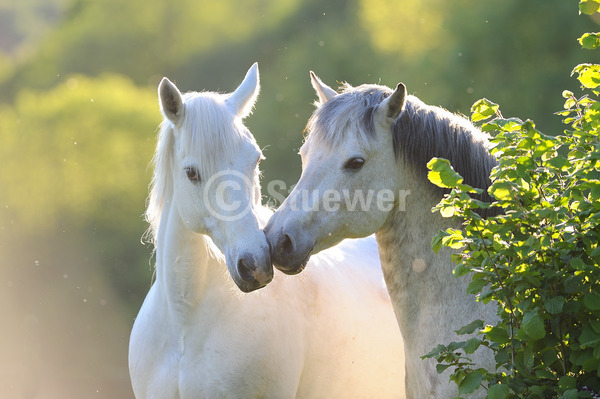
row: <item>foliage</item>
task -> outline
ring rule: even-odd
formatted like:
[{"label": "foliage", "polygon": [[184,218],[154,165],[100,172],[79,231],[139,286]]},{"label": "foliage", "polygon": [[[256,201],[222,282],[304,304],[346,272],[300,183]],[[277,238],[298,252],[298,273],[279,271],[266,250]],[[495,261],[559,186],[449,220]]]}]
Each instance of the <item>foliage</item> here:
[{"label": "foliage", "polygon": [[[445,159],[434,159],[429,163],[431,181],[452,191],[433,209],[445,216],[463,220],[463,229],[448,229],[439,233],[431,242],[436,252],[443,246],[458,250],[453,256],[456,265],[454,273],[459,276],[470,275],[472,279],[467,291],[484,303],[497,302],[500,320],[494,325],[486,325],[479,319],[456,332],[460,334],[476,334],[467,340],[439,346],[425,356],[437,359],[439,372],[452,366],[451,380],[457,383],[460,395],[469,394],[482,385],[487,388],[487,398],[590,398],[589,388],[600,393],[600,106],[599,100],[600,65],[582,64],[573,69],[582,87],[590,93],[579,97],[568,91],[563,92],[565,110],[559,112],[568,128],[563,135],[549,136],[539,131],[533,122],[501,117],[498,105],[484,99],[474,104],[472,114],[473,121],[483,121],[482,130],[492,133],[493,153],[499,161],[491,174],[492,183],[488,191],[493,199],[491,204],[482,203],[468,195],[482,191],[466,185]],[[469,356],[480,347],[488,347],[495,355],[497,370],[473,369]],[[502,214],[484,219],[476,211],[490,206],[501,208]],[[590,35],[584,35],[579,41],[585,46]]]},{"label": "foliage", "polygon": [[[560,100],[551,95],[561,88],[572,89],[565,70],[583,61],[583,55],[570,46],[571,37],[596,25],[592,17],[582,17],[564,0],[447,1],[433,0],[404,0],[401,4],[376,0],[307,0],[220,2],[183,0],[174,3],[165,0],[91,1],[52,0],[62,12],[52,31],[43,33],[43,40],[15,65],[6,68],[4,83],[0,83],[0,101],[12,103],[15,95],[22,87],[49,90],[72,73],[96,76],[107,73],[127,76],[138,85],[157,85],[162,76],[169,76],[183,90],[232,90],[254,60],[260,63],[262,89],[255,113],[246,121],[262,146],[268,146],[263,166],[265,181],[281,179],[291,186],[299,177],[300,165],[298,157],[289,157],[301,144],[304,125],[313,108],[314,94],[307,73],[312,69],[331,85],[344,81],[354,84],[380,83],[393,87],[400,81],[427,103],[440,105],[452,110],[464,110],[485,92],[505,104],[505,112],[539,117],[560,106]],[[544,129],[559,127],[559,119],[545,118],[539,122]],[[11,2],[15,8],[25,7],[26,3],[42,3],[36,8],[42,10],[48,1]],[[31,15],[28,8],[18,15]],[[516,90],[528,95],[514,96]],[[529,23],[534,15],[536,24]]]},{"label": "foliage", "polygon": [[582,31],[594,30],[596,17],[579,16],[570,1],[554,0],[503,1],[485,0],[476,1],[466,0],[443,1],[437,0],[404,0],[401,7],[396,3],[383,0],[361,0],[359,19],[374,48],[378,50],[383,62],[377,70],[388,86],[395,87],[398,78],[405,82],[409,91],[429,103],[440,104],[451,110],[464,110],[477,99],[492,92],[495,99],[503,105],[504,112],[524,118],[528,117],[538,120],[541,128],[547,131],[560,129],[560,118],[546,118],[549,112],[559,109],[561,102],[554,93],[563,88],[576,89],[566,73],[574,65],[584,61],[584,54],[572,44],[572,38],[581,35]]},{"label": "foliage", "polygon": [[0,158],[4,161],[0,172],[0,187],[11,187],[0,192],[0,202],[4,212],[0,227],[18,232],[51,229],[62,218],[67,218],[71,225],[85,226],[92,221],[109,226],[122,218],[123,211],[141,217],[150,176],[147,166],[152,156],[155,143],[155,131],[160,119],[154,90],[136,88],[130,81],[122,77],[110,76],[94,79],[74,75],[49,92],[22,90],[14,105],[0,108]]},{"label": "foliage", "polygon": [[[138,308],[151,282],[152,267],[149,251],[138,242],[146,226],[141,217],[151,171],[147,168],[155,143],[154,133],[160,119],[155,90],[162,76],[168,76],[183,90],[233,90],[254,60],[260,62],[262,91],[254,114],[245,122],[264,149],[263,184],[282,179],[289,189],[299,176],[300,158],[293,155],[301,144],[304,125],[313,108],[314,93],[307,74],[312,69],[331,85],[347,80],[350,84],[379,83],[394,87],[400,80],[422,100],[456,111],[465,109],[485,92],[505,105],[504,112],[539,117],[561,105],[551,94],[564,87],[576,91],[564,72],[584,60],[584,53],[571,47],[571,37],[596,28],[596,18],[581,16],[565,0],[486,0],[474,1],[404,0],[401,5],[379,0],[252,0],[248,1],[168,0],[32,0],[22,1],[0,0],[0,268],[15,270],[8,282],[21,282],[10,290],[22,293],[3,302],[16,314],[53,315],[59,309],[77,324],[82,317],[38,296],[44,290],[49,297],[64,295],[65,304],[80,300],[73,292],[96,290],[106,282],[122,302],[113,304],[116,313],[126,303],[127,323]],[[108,373],[122,379],[129,390],[126,366],[119,371],[97,360],[91,369],[89,360],[68,366],[88,372],[90,382]],[[67,358],[48,357],[43,367],[61,370]],[[117,331],[119,327],[97,315],[106,330]],[[63,349],[48,335],[42,346]],[[561,123],[547,118],[539,122],[544,129]],[[65,350],[85,354],[87,344]],[[595,36],[582,39],[586,45],[595,46]],[[38,282],[51,284],[55,291],[48,291]],[[111,344],[99,346],[126,353]],[[42,322],[39,331],[53,330]],[[33,304],[28,310],[22,306],[28,300]],[[7,364],[21,361],[8,356]],[[16,324],[9,318],[5,326]]]},{"label": "foliage", "polygon": [[[46,39],[37,47],[35,57],[22,63],[16,77],[38,87],[46,88],[54,84],[57,75],[78,74],[98,75],[105,73],[124,74],[143,84],[156,75],[171,72],[173,68],[189,62],[190,57],[207,52],[219,46],[229,46],[248,41],[265,30],[271,29],[298,8],[300,1],[288,0],[266,2],[257,0],[238,2],[231,1],[183,0],[176,2],[161,0],[146,1],[134,0],[123,2],[115,0],[94,1],[76,0],[62,10],[61,23],[46,35]],[[39,13],[43,13],[48,4],[37,5]],[[22,11],[14,14],[21,15],[26,13]],[[10,80],[7,85],[12,87]]]}]

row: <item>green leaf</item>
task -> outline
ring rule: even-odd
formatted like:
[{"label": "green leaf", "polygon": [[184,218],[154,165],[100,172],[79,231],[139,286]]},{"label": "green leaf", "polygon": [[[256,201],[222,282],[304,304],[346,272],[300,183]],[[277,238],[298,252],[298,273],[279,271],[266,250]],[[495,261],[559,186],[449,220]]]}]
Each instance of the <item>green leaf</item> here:
[{"label": "green leaf", "polygon": [[573,70],[572,75],[575,73],[579,74],[578,79],[584,88],[593,89],[600,85],[600,65],[594,64],[580,64]]},{"label": "green leaf", "polygon": [[597,48],[600,47],[600,33],[586,33],[578,39],[579,43],[581,44],[584,49],[588,49],[592,50]]},{"label": "green leaf", "polygon": [[600,335],[594,332],[592,328],[586,326],[586,327],[583,328],[581,333],[579,337],[579,341],[582,347],[593,347],[599,344],[600,344]]},{"label": "green leaf", "polygon": [[542,386],[538,385],[530,385],[528,388],[530,392],[533,397],[538,398],[544,397],[544,389]]},{"label": "green leaf", "polygon": [[600,6],[600,1],[598,0],[580,0],[579,6],[580,12],[589,15],[593,14],[599,10]]},{"label": "green leaf", "polygon": [[585,264],[583,260],[579,257],[574,257],[573,259],[572,257],[569,263],[575,270],[583,270],[585,266]]},{"label": "green leaf", "polygon": [[498,364],[503,364],[508,362],[510,358],[508,351],[502,349],[498,349],[498,351],[496,355],[495,354],[495,359]]},{"label": "green leaf", "polygon": [[561,399],[577,399],[579,398],[578,391],[575,387],[574,389],[570,389],[564,392],[562,396],[561,395]]},{"label": "green leaf", "polygon": [[574,96],[573,92],[572,92],[568,90],[564,90],[562,93],[562,97],[565,98],[570,98],[574,97]]},{"label": "green leaf", "polygon": [[429,168],[428,179],[434,184],[443,188],[453,188],[464,181],[463,180],[462,176],[453,169],[448,160],[441,158],[432,158],[427,165],[428,170]]},{"label": "green leaf", "polygon": [[565,391],[576,388],[576,380],[574,377],[570,376],[563,376],[558,380],[559,388],[563,391]]},{"label": "green leaf", "polygon": [[496,114],[499,108],[499,105],[488,100],[484,98],[479,100],[472,105],[471,110],[472,115],[470,119],[475,122],[487,119],[492,116]]},{"label": "green leaf", "polygon": [[[536,146],[533,155],[534,158],[541,157],[539,156],[545,155],[548,160],[551,156],[547,154],[555,155],[555,151],[548,151],[552,149],[553,149],[555,144],[554,141],[550,140],[541,140]],[[542,159],[545,160],[547,159]]]},{"label": "green leaf", "polygon": [[424,354],[421,358],[423,359],[428,358],[433,358],[438,356],[443,352],[447,349],[446,348],[444,345],[439,344],[434,348],[433,348],[430,352],[425,355]]},{"label": "green leaf", "polygon": [[600,295],[599,295],[595,293],[590,293],[585,295],[583,300],[585,307],[591,310],[595,311],[600,310]]},{"label": "green leaf", "polygon": [[433,251],[437,254],[442,245],[443,232],[441,232],[437,234],[432,238],[432,242],[431,244]]},{"label": "green leaf", "polygon": [[467,354],[471,354],[473,353],[481,346],[482,342],[481,340],[475,337],[466,341],[466,345],[464,348],[465,353]]},{"label": "green leaf", "polygon": [[513,199],[512,186],[509,182],[499,181],[495,181],[490,187],[488,191],[494,197],[499,200],[504,201],[508,201]]},{"label": "green leaf", "polygon": [[542,370],[538,369],[535,372],[536,377],[540,378],[541,379],[555,379],[555,374],[547,370],[541,369]]},{"label": "green leaf", "polygon": [[469,284],[467,289],[467,293],[470,294],[476,294],[480,292],[482,288],[489,284],[489,282],[484,279],[473,279]]},{"label": "green leaf", "polygon": [[596,345],[593,350],[593,355],[595,359],[600,359],[600,345]]},{"label": "green leaf", "polygon": [[600,334],[600,321],[598,320],[590,320],[590,324],[592,328],[595,332]]},{"label": "green leaf", "polygon": [[534,340],[538,340],[542,338],[546,335],[544,324],[542,318],[538,315],[537,311],[527,312],[523,317],[522,327],[526,335]]},{"label": "green leaf", "polygon": [[[440,213],[440,215],[444,218],[449,218],[454,216],[456,210],[454,206],[444,206],[439,209]],[[436,173],[434,172],[428,172],[431,173]]]},{"label": "green leaf", "polygon": [[478,330],[482,329],[484,324],[482,320],[476,320],[454,332],[459,335],[470,334],[471,334]]},{"label": "green leaf", "polygon": [[562,312],[563,307],[565,303],[565,298],[561,296],[557,296],[557,297],[552,298],[545,303],[544,305],[546,310],[551,314],[558,314]]},{"label": "green leaf", "polygon": [[563,313],[575,313],[579,311],[581,307],[580,303],[579,302],[575,300],[571,300],[566,303],[563,308]]},{"label": "green leaf", "polygon": [[459,249],[465,246],[463,242],[464,237],[461,230],[453,229],[450,228],[445,231],[449,234],[442,238],[442,244],[452,249]]},{"label": "green leaf", "polygon": [[509,341],[509,336],[506,330],[500,327],[492,327],[487,331],[485,332],[485,336],[491,341],[496,343],[503,344]]},{"label": "green leaf", "polygon": [[497,384],[492,386],[488,389],[487,398],[490,399],[503,399],[508,398],[510,392],[508,386],[504,384]]},{"label": "green leaf", "polygon": [[528,372],[531,372],[532,369],[534,364],[534,357],[533,350],[531,345],[527,345],[524,347],[523,354],[523,364]]},{"label": "green leaf", "polygon": [[558,155],[546,161],[549,165],[550,165],[558,169],[565,170],[563,169],[570,165],[569,161],[564,157],[562,155]]},{"label": "green leaf", "polygon": [[484,191],[481,189],[472,187],[468,185],[464,184],[459,184],[455,187],[459,190],[465,193],[473,193],[480,194]]},{"label": "green leaf", "polygon": [[483,372],[479,370],[474,370],[465,376],[465,377],[458,385],[459,395],[464,395],[469,394],[473,392],[480,387],[483,379]]},{"label": "green leaf", "polygon": [[596,246],[589,254],[590,257],[595,257],[599,255],[600,255],[600,245],[598,246]]},{"label": "green leaf", "polygon": [[436,370],[438,374],[440,374],[444,372],[444,371],[452,365],[448,364],[438,364],[440,363],[436,364]]},{"label": "green leaf", "polygon": [[516,118],[500,119],[502,118],[496,118],[491,121],[484,123],[481,128],[484,131],[489,131],[500,130],[506,132],[512,132],[519,131],[523,123],[520,119]]},{"label": "green leaf", "polygon": [[[573,108],[576,104],[576,99],[574,98],[568,98],[565,102],[563,106],[564,109],[569,110]],[[564,116],[570,115],[570,112],[567,112]]]}]

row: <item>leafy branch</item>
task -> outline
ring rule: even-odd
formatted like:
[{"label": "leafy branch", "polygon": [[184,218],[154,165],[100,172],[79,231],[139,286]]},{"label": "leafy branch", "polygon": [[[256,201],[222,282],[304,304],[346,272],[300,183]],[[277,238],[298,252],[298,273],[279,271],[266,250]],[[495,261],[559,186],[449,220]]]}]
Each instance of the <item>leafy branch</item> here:
[{"label": "leafy branch", "polygon": [[[472,277],[467,292],[476,295],[479,301],[497,303],[499,320],[495,325],[486,325],[478,319],[456,332],[460,335],[467,334],[471,337],[463,341],[439,345],[424,357],[438,359],[438,372],[452,368],[451,380],[457,383],[459,395],[467,395],[482,386],[487,389],[487,398],[590,398],[591,391],[600,392],[600,106],[598,99],[600,83],[600,64],[580,64],[572,72],[586,93],[579,97],[569,91],[563,91],[564,110],[558,112],[567,128],[563,134],[548,136],[537,129],[534,122],[503,117],[498,105],[486,99],[479,100],[472,106],[472,121],[482,123],[481,129],[491,135],[492,151],[499,161],[490,176],[492,184],[488,189],[492,203],[483,203],[471,196],[483,191],[464,184],[462,178],[445,159],[433,158],[428,165],[430,182],[451,190],[433,210],[445,217],[461,220],[463,228],[442,230],[431,240],[434,251],[446,246],[454,251],[455,275]],[[495,353],[496,370],[474,369],[469,355],[483,345]],[[600,49],[600,33],[587,33],[578,40],[584,49]],[[600,0],[581,0],[580,12],[589,14],[600,10]],[[500,215],[482,218],[477,211],[491,207],[502,209]]]}]

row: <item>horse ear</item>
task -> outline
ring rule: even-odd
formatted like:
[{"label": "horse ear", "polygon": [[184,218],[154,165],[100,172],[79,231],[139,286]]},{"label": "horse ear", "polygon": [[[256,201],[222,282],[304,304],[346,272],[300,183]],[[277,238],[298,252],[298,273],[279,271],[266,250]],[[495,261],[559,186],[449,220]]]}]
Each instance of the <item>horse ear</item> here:
[{"label": "horse ear", "polygon": [[399,82],[395,90],[391,95],[381,102],[377,108],[377,113],[388,120],[395,120],[404,109],[405,101],[407,93],[405,85]]},{"label": "horse ear", "polygon": [[170,80],[164,77],[159,84],[158,91],[160,107],[163,116],[169,120],[174,124],[178,124],[182,120],[184,108],[183,105],[183,99],[180,91]]},{"label": "horse ear", "polygon": [[231,108],[234,113],[243,119],[250,114],[258,96],[260,89],[258,63],[255,62],[247,72],[244,79],[237,89],[234,91],[226,101],[227,105]]},{"label": "horse ear", "polygon": [[332,98],[337,95],[336,91],[321,81],[316,75],[313,71],[310,71],[311,83],[317,94],[319,98],[319,102],[317,103],[317,107],[323,104]]}]

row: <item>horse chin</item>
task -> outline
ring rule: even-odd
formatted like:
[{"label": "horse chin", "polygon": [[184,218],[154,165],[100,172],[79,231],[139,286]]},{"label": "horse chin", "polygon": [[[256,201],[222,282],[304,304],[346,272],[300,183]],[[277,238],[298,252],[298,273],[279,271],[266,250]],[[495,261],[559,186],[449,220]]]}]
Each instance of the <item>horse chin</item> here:
[{"label": "horse chin", "polygon": [[290,275],[296,275],[303,271],[306,265],[298,265],[291,268],[284,268],[280,266],[276,265],[275,266],[276,268],[285,274]]},{"label": "horse chin", "polygon": [[260,289],[266,286],[268,284],[261,284],[257,282],[259,281],[249,282],[244,280],[240,281],[234,280],[237,286],[242,292],[247,293]]},{"label": "horse chin", "polygon": [[304,270],[310,258],[312,251],[309,251],[306,256],[301,262],[288,265],[284,265],[277,263],[273,264],[275,268],[288,275],[294,275],[298,274]]},{"label": "horse chin", "polygon": [[270,259],[269,261],[269,272],[265,273],[261,273],[257,271],[253,271],[253,277],[247,276],[243,278],[240,276],[233,279],[238,287],[242,292],[247,293],[263,288],[271,282],[273,277],[273,270],[271,266]]},{"label": "horse chin", "polygon": [[253,253],[251,252],[245,252],[234,256],[230,255],[226,256],[226,265],[232,279],[240,290],[245,293],[254,291],[264,287],[272,281],[273,277],[273,269],[268,247],[265,245],[262,252]]}]

